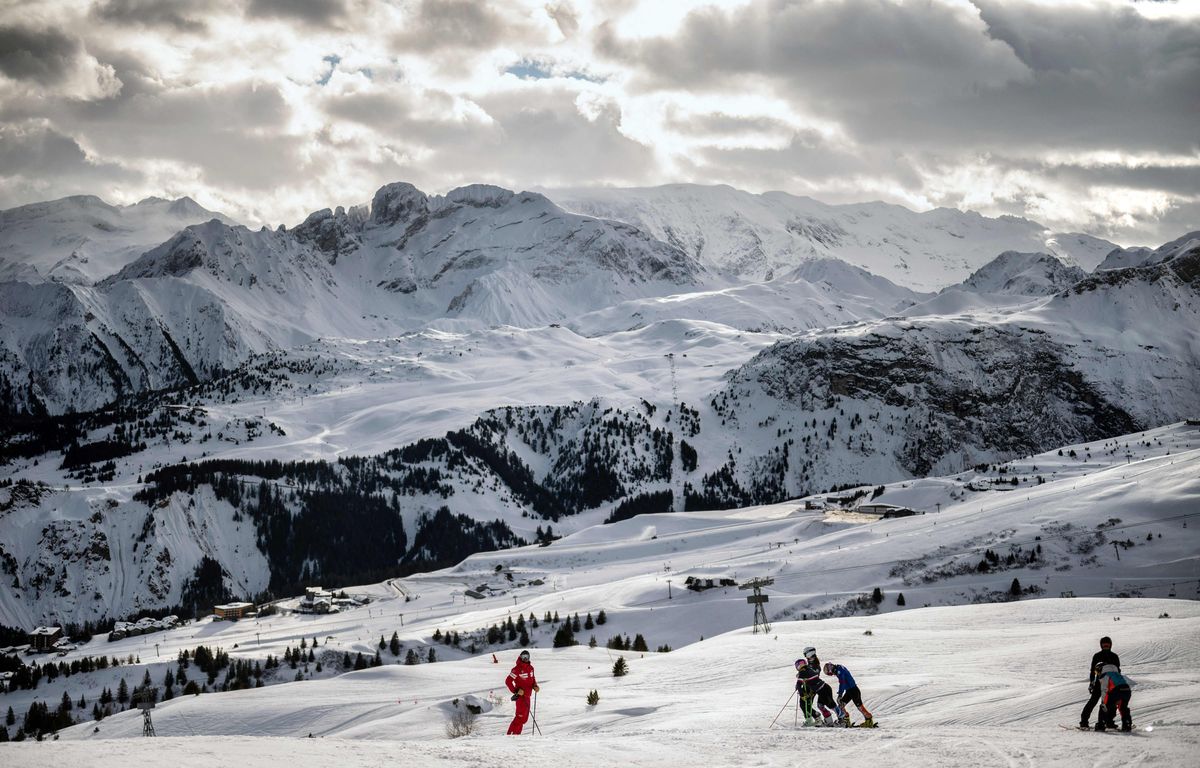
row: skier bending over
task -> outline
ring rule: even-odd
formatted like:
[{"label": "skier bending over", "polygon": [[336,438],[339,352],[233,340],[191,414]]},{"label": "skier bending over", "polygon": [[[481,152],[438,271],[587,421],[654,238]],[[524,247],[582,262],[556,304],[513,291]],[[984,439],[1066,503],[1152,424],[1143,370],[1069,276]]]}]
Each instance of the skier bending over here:
[{"label": "skier bending over", "polygon": [[1120,669],[1120,659],[1112,650],[1112,641],[1110,637],[1104,635],[1099,642],[1101,650],[1094,654],[1089,665],[1089,698],[1081,714],[1080,729],[1089,729],[1089,718],[1101,695],[1101,690],[1097,683],[1098,669],[1105,664],[1111,664]]},{"label": "skier bending over", "polygon": [[507,732],[508,735],[520,735],[529,716],[530,710],[530,691],[537,692],[540,688],[536,681],[534,668],[530,663],[530,653],[524,649],[519,655],[518,661],[506,679],[506,686],[512,692],[516,710]]},{"label": "skier bending over", "polygon": [[824,664],[823,671],[826,676],[836,676],[839,682],[839,688],[837,694],[838,703],[842,708],[844,725],[849,725],[849,717],[847,703],[852,701],[862,714],[865,719],[860,727],[874,727],[873,715],[863,705],[860,690],[848,669],[841,665],[828,662]]},{"label": "skier bending over", "polygon": [[1101,692],[1102,700],[1098,722],[1095,727],[1096,732],[1115,728],[1115,716],[1119,708],[1122,721],[1121,730],[1127,732],[1132,731],[1132,718],[1129,706],[1131,695],[1130,681],[1122,675],[1118,668],[1112,664],[1103,664],[1099,670],[1096,683]]},{"label": "skier bending over", "polygon": [[820,669],[817,665],[815,650],[811,648],[805,648],[806,657],[795,661],[797,676],[796,690],[805,701],[806,721],[811,715],[811,703],[815,700],[822,718],[817,718],[819,723],[828,726],[836,725],[843,714],[841,708],[835,703],[830,686],[820,679]]}]

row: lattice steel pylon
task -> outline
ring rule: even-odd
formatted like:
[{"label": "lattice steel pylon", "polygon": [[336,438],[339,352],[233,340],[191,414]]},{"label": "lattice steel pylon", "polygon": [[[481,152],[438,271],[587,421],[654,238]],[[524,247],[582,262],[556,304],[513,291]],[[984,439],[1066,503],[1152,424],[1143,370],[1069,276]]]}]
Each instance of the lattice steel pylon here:
[{"label": "lattice steel pylon", "polygon": [[141,710],[143,714],[143,737],[152,737],[156,736],[152,720],[151,713],[155,706],[155,701],[157,697],[157,690],[153,689],[153,695],[148,691],[142,691],[137,702],[137,708]]},{"label": "lattice steel pylon", "polygon": [[752,589],[754,594],[746,597],[747,602],[755,606],[753,633],[757,634],[761,628],[763,633],[770,633],[770,626],[765,611],[764,605],[769,601],[769,596],[761,594],[761,589],[774,583],[773,578],[756,578],[744,584],[739,585],[739,589]]}]

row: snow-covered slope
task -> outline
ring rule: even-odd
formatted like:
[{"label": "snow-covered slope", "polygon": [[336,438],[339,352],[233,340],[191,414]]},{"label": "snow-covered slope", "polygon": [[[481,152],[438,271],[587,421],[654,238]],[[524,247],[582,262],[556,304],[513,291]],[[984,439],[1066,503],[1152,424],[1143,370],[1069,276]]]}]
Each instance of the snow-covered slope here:
[{"label": "snow-covered slope", "polygon": [[1084,235],[1051,233],[1035,222],[1013,217],[987,218],[975,213],[941,208],[919,214],[899,206],[873,203],[834,206],[780,192],[756,195],[727,187],[680,184],[651,188],[555,190],[547,194],[566,209],[626,221],[686,251],[715,270],[745,278],[766,279],[816,257],[835,257],[914,290],[933,291],[960,281],[1003,251],[1050,251],[1068,264],[1091,270],[1115,245]]},{"label": "snow-covered slope", "polygon": [[1192,416],[1200,410],[1200,337],[1192,330],[1200,325],[1200,252],[1152,266],[1098,274],[1057,295],[1013,312],[984,310],[946,316],[927,315],[867,322],[805,334],[769,347],[732,375],[728,387],[708,402],[714,413],[702,412],[703,422],[737,426],[740,456],[728,456],[703,483],[714,501],[745,503],[780,493],[800,494],[831,485],[955,469],[1064,442],[1101,437]]},{"label": "snow-covered slope", "polygon": [[1195,231],[1184,235],[1155,249],[1143,248],[1116,249],[1110,252],[1097,268],[1097,271],[1119,269],[1156,264],[1193,252],[1200,248],[1200,231]]},{"label": "snow-covered slope", "polygon": [[1054,256],[1046,253],[1021,253],[1013,251],[1006,251],[968,277],[958,288],[983,293],[1029,296],[1046,296],[1067,289],[1087,276],[1083,269],[1068,266]]},{"label": "snow-covered slope", "polygon": [[0,282],[11,280],[34,282],[49,280],[87,285],[113,274],[148,249],[164,241],[186,226],[215,219],[231,225],[233,221],[222,215],[206,210],[188,197],[171,200],[148,198],[134,205],[112,206],[93,196],[76,196],[0,211]]},{"label": "snow-covered slope", "polygon": [[[1086,695],[1086,664],[1100,635],[1112,636],[1125,673],[1135,679],[1134,720],[1154,740],[1138,747],[1177,760],[1200,743],[1188,718],[1200,655],[1200,608],[1186,598],[1197,594],[1200,430],[1183,424],[1047,453],[959,475],[886,485],[875,501],[912,506],[926,514],[889,520],[843,509],[807,510],[802,502],[720,512],[650,515],[582,530],[546,546],[480,553],[451,568],[346,590],[369,604],[324,616],[286,614],[233,623],[202,620],[171,631],[110,642],[100,637],[61,658],[67,663],[98,654],[122,658],[121,667],[63,676],[6,697],[19,714],[34,700],[96,699],[123,678],[135,685],[146,670],[157,688],[182,649],[219,648],[252,665],[308,642],[314,661],[264,671],[262,688],[170,699],[153,713],[158,735],[210,750],[239,749],[266,760],[295,745],[361,758],[372,739],[434,761],[486,754],[505,760],[513,747],[500,736],[512,712],[501,683],[520,642],[502,630],[489,642],[486,629],[521,616],[539,674],[538,722],[545,735],[583,750],[647,749],[636,764],[678,764],[679,748],[708,748],[718,764],[739,764],[748,749],[793,762],[798,738],[852,764],[868,744],[943,765],[989,764],[997,756],[1090,766],[1098,739],[1121,737],[1066,733],[1056,726],[1074,724]],[[882,730],[793,732],[797,717],[789,707],[793,660],[806,645],[852,670]],[[56,744],[34,746],[70,757],[79,740],[96,754],[125,755],[110,739],[141,738],[141,716],[131,711],[64,731]],[[741,582],[768,576],[770,633],[753,635],[745,591],[719,585],[722,577]],[[481,705],[475,736],[447,744],[444,727],[457,698]],[[560,624],[544,616],[597,618],[603,609],[607,621],[575,632],[578,648],[548,648]],[[639,635],[668,654],[604,649],[612,638]],[[342,666],[344,655],[372,657],[378,649],[383,666],[352,673]],[[631,672],[618,680],[609,673],[616,656],[624,654]],[[6,747],[19,763],[51,754]],[[424,661],[432,648],[439,662],[402,665],[407,649]],[[180,742],[158,739],[166,753],[187,760]],[[714,579],[715,588],[688,590],[688,579]],[[379,645],[395,632],[400,653]],[[187,678],[203,683],[205,675],[193,664]],[[599,705],[584,704],[590,690],[599,691]],[[325,741],[292,742],[310,734]]]}]

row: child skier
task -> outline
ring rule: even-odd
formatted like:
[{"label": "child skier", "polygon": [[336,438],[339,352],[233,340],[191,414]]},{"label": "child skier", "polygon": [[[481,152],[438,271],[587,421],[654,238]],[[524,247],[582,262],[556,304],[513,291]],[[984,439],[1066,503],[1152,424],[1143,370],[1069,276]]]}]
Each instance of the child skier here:
[{"label": "child skier", "polygon": [[1096,681],[1102,697],[1099,718],[1095,728],[1096,732],[1115,728],[1115,716],[1119,708],[1122,721],[1121,730],[1127,732],[1132,731],[1132,718],[1129,706],[1131,695],[1130,681],[1122,675],[1118,668],[1112,664],[1102,664]]},{"label": "child skier", "polygon": [[534,668],[530,662],[530,653],[524,649],[519,655],[518,661],[506,679],[506,686],[512,692],[516,710],[514,717],[507,731],[507,735],[520,735],[530,713],[530,691],[537,692],[540,688],[536,681]]},{"label": "child skier", "polygon": [[[805,649],[806,658],[795,660],[797,674],[796,690],[805,704],[806,721],[812,717],[812,703],[815,701],[822,717],[816,718],[818,724],[829,726],[837,725],[843,713],[840,707],[834,702],[831,687],[820,678],[820,668],[809,661],[816,658],[815,649]],[[806,656],[811,651],[811,656]]]},{"label": "child skier", "polygon": [[861,692],[849,670],[841,665],[828,662],[824,664],[823,671],[826,676],[836,676],[839,682],[839,688],[837,694],[837,700],[843,711],[843,724],[849,726],[849,717],[847,703],[852,701],[865,718],[860,727],[875,727],[872,714],[865,707],[862,702]]}]

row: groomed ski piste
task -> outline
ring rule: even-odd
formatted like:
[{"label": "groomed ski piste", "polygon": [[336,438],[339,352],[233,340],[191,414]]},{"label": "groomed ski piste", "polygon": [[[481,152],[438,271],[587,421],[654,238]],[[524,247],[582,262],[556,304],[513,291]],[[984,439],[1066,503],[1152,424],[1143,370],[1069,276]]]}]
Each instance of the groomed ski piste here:
[{"label": "groomed ski piste", "polygon": [[[142,663],[91,674],[88,700],[123,676],[136,685],[146,667],[157,684],[180,651],[202,644],[255,660],[318,637],[320,653],[371,655],[395,631],[406,649],[435,649],[440,661],[409,666],[384,649],[383,666],[341,674],[284,668],[264,688],[172,698],[153,713],[157,739],[142,739],[142,718],[135,709],[63,730],[56,741],[3,745],[5,765],[166,763],[179,766],[372,766],[398,760],[413,765],[793,765],[798,761],[860,766],[870,760],[947,766],[1191,764],[1200,744],[1200,535],[1200,428],[1179,424],[1011,462],[1002,476],[1036,471],[1048,481],[1019,491],[980,491],[977,473],[890,484],[880,500],[929,508],[941,502],[941,512],[888,520],[806,509],[803,501],[742,510],[643,516],[578,532],[550,545],[479,554],[450,569],[345,590],[372,602],[331,615],[286,614],[234,622],[199,621],[175,630],[113,642],[98,638],[67,656],[138,654]],[[609,622],[575,634],[582,646],[551,649],[552,626],[533,631],[531,651],[541,689],[533,723],[520,738],[503,735],[514,712],[503,683],[520,647],[514,641],[482,647],[474,654],[432,641],[434,630],[467,634],[516,616],[595,614],[604,609]],[[797,728],[792,664],[807,644],[853,672],[880,729]],[[1133,679],[1133,734],[1070,732],[1087,697],[1087,665],[1102,635],[1112,636],[1124,672]],[[770,632],[754,634],[745,590],[718,587],[698,593],[682,587],[686,577],[775,580],[767,589]],[[35,697],[51,702],[88,684],[77,675],[0,698],[20,713]],[[445,730],[456,700],[483,705],[472,734],[451,740]],[[608,650],[604,643],[615,634],[642,634],[651,648],[669,644],[668,653]],[[989,548],[1002,558],[996,569],[956,569],[955,563],[977,563]],[[856,615],[834,616],[878,585],[884,600],[859,602]],[[1040,545],[1040,562],[1003,565],[1009,552],[1026,557]],[[995,603],[1016,577],[1024,589],[1020,599]],[[630,665],[627,677],[611,676],[618,655]],[[487,583],[481,600],[463,596]]]}]

